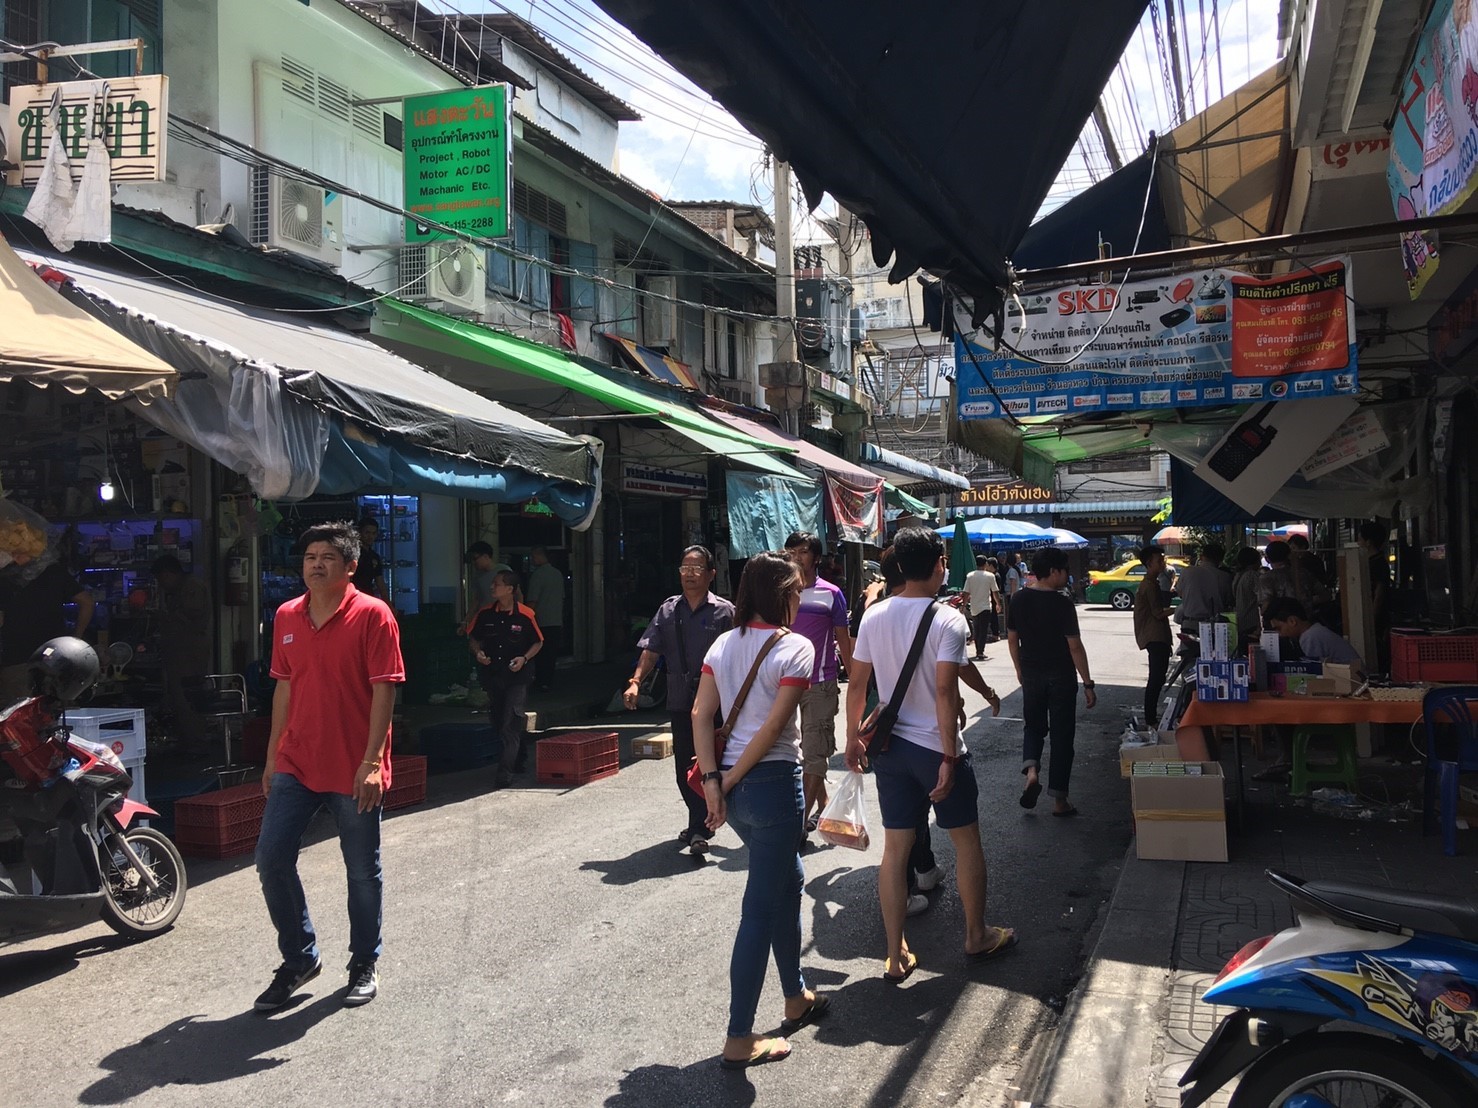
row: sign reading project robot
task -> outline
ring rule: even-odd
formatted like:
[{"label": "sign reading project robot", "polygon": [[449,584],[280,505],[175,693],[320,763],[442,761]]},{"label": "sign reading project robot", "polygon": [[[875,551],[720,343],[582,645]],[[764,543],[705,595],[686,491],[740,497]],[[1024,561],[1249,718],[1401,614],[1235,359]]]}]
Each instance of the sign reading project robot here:
[{"label": "sign reading project robot", "polygon": [[1267,280],[1221,268],[1123,285],[1070,285],[1033,293],[1009,304],[999,352],[986,349],[984,335],[956,335],[957,393],[961,420],[1210,406],[1355,395],[1358,379],[1347,259],[1334,259]]}]

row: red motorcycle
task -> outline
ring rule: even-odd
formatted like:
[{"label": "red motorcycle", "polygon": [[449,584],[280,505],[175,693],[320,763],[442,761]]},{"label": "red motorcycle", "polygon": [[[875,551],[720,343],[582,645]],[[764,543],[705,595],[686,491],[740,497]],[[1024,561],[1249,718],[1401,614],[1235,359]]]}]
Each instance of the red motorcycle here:
[{"label": "red motorcycle", "polygon": [[65,706],[75,702],[98,679],[100,662],[91,647],[77,638],[57,638],[40,647],[30,661],[34,696],[14,702],[0,711],[0,923],[28,930],[65,930],[100,918],[119,933],[134,938],[148,938],[170,928],[182,909],[187,885],[183,860],[169,839],[151,827],[131,826],[137,817],[159,817],[151,808],[127,798],[133,780],[109,747],[74,737],[65,723]]}]

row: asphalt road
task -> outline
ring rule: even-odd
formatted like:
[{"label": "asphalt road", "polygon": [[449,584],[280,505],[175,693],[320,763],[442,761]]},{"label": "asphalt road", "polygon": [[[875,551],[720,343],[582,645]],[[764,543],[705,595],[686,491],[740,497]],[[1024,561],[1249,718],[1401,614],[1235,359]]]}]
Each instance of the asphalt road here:
[{"label": "asphalt road", "polygon": [[[982,786],[981,817],[990,872],[990,920],[1018,928],[1021,945],[998,962],[966,969],[958,900],[948,877],[928,913],[908,924],[921,969],[901,988],[881,981],[883,939],[875,897],[881,834],[867,853],[823,846],[807,854],[803,965],[813,985],[836,996],[828,1019],[795,1035],[792,1058],[738,1075],[718,1069],[727,1011],[727,962],[742,893],[744,854],[731,830],[717,834],[712,862],[697,866],[676,847],[680,815],[670,762],[633,762],[612,778],[570,791],[533,787],[490,793],[491,770],[433,778],[427,804],[391,815],[385,826],[387,904],[380,998],[363,1009],[341,1009],[347,935],[342,864],[322,816],[301,865],[325,954],[325,972],[294,1007],[265,1018],[250,1009],[278,960],[250,859],[191,863],[189,901],[175,930],[150,942],[126,945],[101,927],[0,947],[0,1011],[4,1012],[7,1102],[36,1106],[135,1103],[148,1105],[495,1104],[662,1108],[693,1105],[1001,1105],[1042,1047],[1082,966],[1085,940],[1113,887],[1130,834],[1128,798],[1116,768],[1123,707],[1139,704],[1144,664],[1125,613],[1079,608],[1101,702],[1080,715],[1073,795],[1080,817],[1052,819],[1046,797],[1033,814],[1019,808],[1019,699],[1004,642],[992,647],[983,671],[1007,698],[999,721],[972,695],[968,738]],[[778,1025],[782,999],[772,976],[761,1002],[760,1029]],[[947,837],[935,832],[946,873],[954,873]]]}]

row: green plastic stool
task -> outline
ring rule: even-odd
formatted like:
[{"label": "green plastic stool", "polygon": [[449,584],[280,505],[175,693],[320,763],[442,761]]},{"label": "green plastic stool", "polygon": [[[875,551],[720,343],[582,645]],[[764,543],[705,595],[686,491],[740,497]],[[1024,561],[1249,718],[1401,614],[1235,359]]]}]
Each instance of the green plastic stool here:
[{"label": "green plastic stool", "polygon": [[[1324,782],[1341,784],[1353,794],[1357,788],[1357,756],[1355,731],[1350,725],[1304,725],[1295,729],[1292,746],[1291,794],[1297,796],[1307,795],[1310,784]],[[1308,763],[1308,750],[1311,738],[1333,738],[1336,750],[1336,760],[1332,763]]]}]

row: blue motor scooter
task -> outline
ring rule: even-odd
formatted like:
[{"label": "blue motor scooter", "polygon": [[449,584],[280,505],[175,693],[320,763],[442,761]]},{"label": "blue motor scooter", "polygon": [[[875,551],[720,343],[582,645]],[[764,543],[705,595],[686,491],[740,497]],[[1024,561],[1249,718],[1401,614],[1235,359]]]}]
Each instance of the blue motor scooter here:
[{"label": "blue motor scooter", "polygon": [[1296,926],[1245,945],[1226,965],[1202,1000],[1233,1008],[1180,1080],[1182,1108],[1196,1108],[1239,1074],[1243,1075],[1232,1097],[1231,1108],[1346,1108],[1354,1105],[1387,1108],[1471,1108],[1478,1103],[1478,899],[1396,891],[1329,882],[1307,882],[1270,870],[1269,879],[1294,902]]}]

